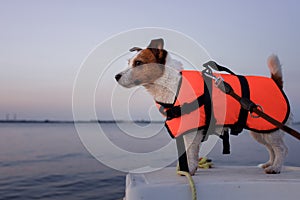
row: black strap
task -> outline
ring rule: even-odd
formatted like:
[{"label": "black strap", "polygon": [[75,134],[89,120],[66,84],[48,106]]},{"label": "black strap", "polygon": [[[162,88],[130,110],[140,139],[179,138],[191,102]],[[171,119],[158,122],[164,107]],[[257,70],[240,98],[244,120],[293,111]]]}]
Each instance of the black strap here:
[{"label": "black strap", "polygon": [[156,101],[156,103],[160,105],[160,106],[159,110],[162,114],[167,116],[167,120],[171,120],[171,119],[179,117],[183,115],[188,114],[202,106],[205,102],[205,95],[202,95],[193,101],[188,103],[184,103],[183,105],[173,106],[173,104],[167,104],[159,102]]},{"label": "black strap", "polygon": [[214,116],[213,108],[212,93],[212,80],[203,73],[204,85],[204,108],[206,119],[205,117],[205,122],[206,126],[203,131],[203,137],[202,141],[204,141],[209,137],[206,137],[210,134],[215,132],[215,128],[216,120]]},{"label": "black strap", "polygon": [[[202,65],[208,70],[211,71],[210,67],[211,68],[217,71],[224,71],[232,75],[236,75],[238,78],[241,86],[242,96],[242,97],[246,99],[250,99],[250,94],[249,85],[246,78],[243,76],[237,75],[229,69],[220,65],[213,61],[209,61],[206,63]],[[238,120],[231,128],[231,134],[236,135],[238,135],[243,129],[246,125],[246,123],[248,115],[248,111],[242,107],[241,107]]]},{"label": "black strap", "polygon": [[[241,131],[242,133],[243,128],[245,128],[247,120],[248,114],[248,110],[245,109],[241,106],[239,114],[238,120],[231,128],[231,134],[234,135],[238,135]],[[250,92],[249,85],[247,80],[244,76],[238,75],[237,76],[238,78],[240,83],[241,89],[241,94],[242,98],[249,99],[250,99]]]},{"label": "black strap", "polygon": [[172,108],[173,106],[173,104],[169,103],[165,103],[157,101],[155,102],[160,105],[162,106],[160,107],[167,108]]},{"label": "black strap", "polygon": [[224,129],[223,132],[222,136],[221,134],[220,137],[223,141],[223,152],[221,153],[226,154],[230,154],[230,149],[229,134],[228,129]]},{"label": "black strap", "polygon": [[167,115],[166,111],[165,110],[165,109],[169,109],[173,107],[173,104],[164,103],[162,102],[156,101],[156,103],[160,105],[159,110],[160,113],[164,115]]},{"label": "black strap", "polygon": [[185,147],[183,136],[182,135],[176,138],[177,151],[178,153],[179,171],[181,171],[189,172],[189,170],[187,158]]}]

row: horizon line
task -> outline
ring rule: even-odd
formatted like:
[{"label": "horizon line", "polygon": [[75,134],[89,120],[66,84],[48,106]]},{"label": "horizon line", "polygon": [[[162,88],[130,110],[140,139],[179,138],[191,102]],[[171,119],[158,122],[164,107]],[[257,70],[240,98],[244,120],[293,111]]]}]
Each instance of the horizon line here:
[{"label": "horizon line", "polygon": [[156,120],[51,120],[47,119],[43,120],[31,120],[23,119],[17,120],[19,119],[13,120],[0,120],[0,123],[164,123],[164,121]]}]

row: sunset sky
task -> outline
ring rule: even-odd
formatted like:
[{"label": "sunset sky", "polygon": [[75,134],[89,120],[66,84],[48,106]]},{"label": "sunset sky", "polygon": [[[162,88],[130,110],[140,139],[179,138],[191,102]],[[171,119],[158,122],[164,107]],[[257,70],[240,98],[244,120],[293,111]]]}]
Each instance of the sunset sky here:
[{"label": "sunset sky", "polygon": [[[300,121],[300,96],[299,92],[300,82],[300,19],[300,2],[296,0],[260,1],[262,0],[244,1],[237,0],[233,1],[180,1],[173,0],[161,1],[157,0],[147,1],[135,0],[119,1],[113,0],[109,1],[47,0],[43,1],[33,0],[0,0],[0,93],[0,119],[5,119],[8,113],[11,119],[15,113],[18,119],[41,119],[72,120],[72,95],[73,85],[80,66],[94,48],[100,43],[117,34],[131,29],[147,27],[160,27],[178,31],[192,38],[204,47],[213,59],[230,67],[233,71],[243,74],[270,75],[265,61],[272,52],[278,54],[283,65],[284,83],[284,89],[289,99],[296,120]],[[112,119],[110,98],[106,94],[115,87],[114,74],[110,75],[103,84],[109,85],[97,99],[96,109],[100,119]],[[130,111],[134,119],[148,119],[150,110],[145,110],[145,101],[148,105],[152,103],[141,88],[132,100],[130,107]],[[124,105],[124,99],[120,98],[114,100],[116,104]],[[115,71],[125,69],[127,60],[124,60],[124,65]],[[130,43],[128,49],[135,45]]]}]

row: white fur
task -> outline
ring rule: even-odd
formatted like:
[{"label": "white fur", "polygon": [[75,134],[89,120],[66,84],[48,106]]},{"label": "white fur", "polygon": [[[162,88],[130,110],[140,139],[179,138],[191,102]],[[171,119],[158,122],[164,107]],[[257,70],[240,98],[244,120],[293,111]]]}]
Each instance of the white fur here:
[{"label": "white fur", "polygon": [[163,76],[158,79],[152,84],[147,85],[147,87],[146,87],[148,91],[153,97],[156,101],[167,103],[173,103],[175,99],[176,94],[180,78],[180,73],[172,68],[168,67],[166,67]]},{"label": "white fur", "polygon": [[165,66],[173,68],[179,71],[183,70],[183,64],[179,61],[175,59],[174,60],[168,52],[166,59],[166,63]]},{"label": "white fur", "polygon": [[265,163],[258,165],[262,168],[264,168],[266,173],[279,173],[281,170],[284,160],[284,159],[288,152],[288,150],[283,140],[284,133],[280,130],[278,130],[268,134],[264,134],[252,132],[253,131],[250,132],[253,138],[258,142],[266,147],[269,153],[269,159],[270,160]]},{"label": "white fur", "polygon": [[117,82],[124,87],[129,88],[134,86],[133,82],[131,81],[132,77],[131,74],[132,68],[127,68],[127,69],[123,71],[120,73],[122,76],[122,78]]},{"label": "white fur", "polygon": [[194,175],[198,167],[199,153],[200,148],[200,144],[202,140],[203,136],[203,131],[197,131],[199,132],[194,132],[184,135],[184,141],[186,149],[187,160],[188,160],[189,171],[191,175]]},{"label": "white fur", "polygon": [[[280,173],[284,160],[284,159],[288,153],[288,149],[284,142],[284,132],[280,130],[278,130],[268,134],[263,134],[252,132],[253,131],[250,132],[252,136],[255,140],[261,144],[265,145],[269,153],[269,159],[266,163],[260,164],[258,166],[264,169],[266,173]],[[292,123],[293,119],[292,113],[291,113],[286,124],[288,125]]]},{"label": "white fur", "polygon": [[282,67],[280,63],[280,61],[277,55],[275,54],[271,54],[273,55],[270,55],[267,61],[268,67],[271,73],[271,74],[276,75],[280,77],[282,77]]},{"label": "white fur", "polygon": [[181,62],[171,58],[172,57],[168,54],[166,59],[165,70],[163,76],[158,79],[152,84],[147,86],[149,93],[153,96],[156,101],[167,103],[172,103],[174,102],[178,86],[181,76],[179,72],[184,68],[182,68],[182,64]]}]

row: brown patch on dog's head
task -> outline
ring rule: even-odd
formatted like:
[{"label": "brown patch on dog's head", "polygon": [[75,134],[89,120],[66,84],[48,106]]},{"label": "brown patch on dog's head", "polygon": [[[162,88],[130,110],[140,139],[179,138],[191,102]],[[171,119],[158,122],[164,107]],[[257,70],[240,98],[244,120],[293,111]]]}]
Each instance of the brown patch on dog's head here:
[{"label": "brown patch on dog's head", "polygon": [[166,61],[167,51],[163,49],[164,45],[164,43],[163,39],[153,39],[155,40],[151,40],[150,44],[148,45],[147,49],[151,50],[151,51],[155,57],[156,58],[156,62],[160,64],[165,65]]},{"label": "brown patch on dog's head", "polygon": [[[118,82],[125,87],[132,87],[136,85],[144,85],[151,84],[163,75],[165,68],[166,59],[167,55],[167,51],[163,49],[164,44],[163,39],[156,39],[152,40],[146,49],[142,49],[138,47],[134,47],[129,51],[139,51],[133,58],[129,60],[129,66],[130,68],[121,73],[115,76]],[[118,80],[117,78],[118,75]]]}]

